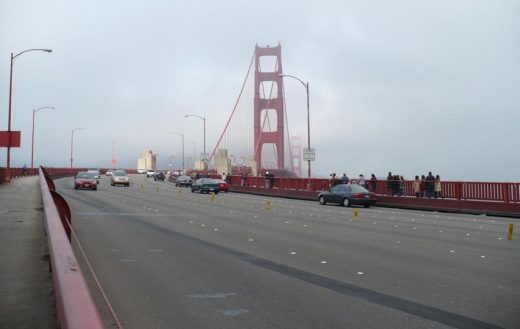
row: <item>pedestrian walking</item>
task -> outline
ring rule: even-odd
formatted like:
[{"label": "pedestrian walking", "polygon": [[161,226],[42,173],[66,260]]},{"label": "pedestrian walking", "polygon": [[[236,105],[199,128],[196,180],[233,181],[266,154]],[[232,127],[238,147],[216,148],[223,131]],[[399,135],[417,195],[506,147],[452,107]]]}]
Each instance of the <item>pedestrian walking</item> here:
[{"label": "pedestrian walking", "polygon": [[392,186],[393,176],[391,172],[388,172],[387,180],[386,185],[386,194],[388,195],[392,195],[392,191],[393,185]]},{"label": "pedestrian walking", "polygon": [[420,190],[420,195],[421,197],[425,197],[426,181],[425,175],[421,175]]},{"label": "pedestrian walking", "polygon": [[349,183],[349,179],[346,174],[347,173],[343,173],[342,178],[341,176],[341,180],[342,184],[347,184]]},{"label": "pedestrian walking", "polygon": [[375,175],[376,174],[371,174],[370,184],[371,188],[371,192],[374,192],[375,194],[377,183],[377,179]]},{"label": "pedestrian walking", "polygon": [[430,171],[428,175],[426,178],[426,188],[427,196],[428,198],[432,198],[434,196],[435,182],[435,178]]},{"label": "pedestrian walking", "polygon": [[416,197],[419,198],[421,193],[421,182],[418,175],[416,175],[413,184],[413,189]]},{"label": "pedestrian walking", "polygon": [[435,185],[434,187],[435,195],[434,195],[436,199],[438,198],[442,198],[442,187],[440,177],[439,175],[436,175],[435,180]]},{"label": "pedestrian walking", "polygon": [[365,179],[363,174],[360,174],[358,179],[358,183],[360,186],[365,187]]}]

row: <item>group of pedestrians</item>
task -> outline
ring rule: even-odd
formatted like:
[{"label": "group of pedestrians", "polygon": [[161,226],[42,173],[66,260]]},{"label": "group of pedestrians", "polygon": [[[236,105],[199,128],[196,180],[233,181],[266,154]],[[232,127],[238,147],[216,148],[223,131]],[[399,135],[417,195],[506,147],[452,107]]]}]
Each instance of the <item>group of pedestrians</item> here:
[{"label": "group of pedestrians", "polygon": [[[412,184],[411,188],[416,197],[433,198],[443,198],[441,181],[439,175],[434,176],[430,171],[427,175],[415,176],[415,179]],[[357,184],[366,188],[372,192],[376,192],[376,189],[378,180],[374,174],[371,174],[371,179],[365,179],[364,175],[361,173],[357,179],[351,179],[344,173],[340,178],[335,173],[331,173],[329,179],[330,186],[333,186],[337,184],[349,184],[347,183]],[[407,196],[407,186],[410,187],[406,182],[403,176],[389,172],[384,185],[383,193],[393,196]]]},{"label": "group of pedestrians", "polygon": [[421,174],[421,178],[416,174],[415,179],[413,185],[414,192],[416,197],[436,198],[442,198],[442,187],[440,177],[439,175],[433,176],[430,171],[427,176]]},{"label": "group of pedestrians", "polygon": [[370,191],[375,192],[377,181],[375,174],[371,174],[371,178],[369,180],[365,179],[364,174],[359,174],[358,179],[350,179],[345,173],[340,177],[337,176],[335,172],[329,175],[329,186],[333,186],[337,184],[346,184],[350,183],[357,184],[365,188],[366,188]]},{"label": "group of pedestrians", "polygon": [[406,186],[405,181],[403,176],[395,174],[392,174],[392,172],[389,172],[387,178],[387,193],[388,195],[397,196],[402,196],[406,195]]}]

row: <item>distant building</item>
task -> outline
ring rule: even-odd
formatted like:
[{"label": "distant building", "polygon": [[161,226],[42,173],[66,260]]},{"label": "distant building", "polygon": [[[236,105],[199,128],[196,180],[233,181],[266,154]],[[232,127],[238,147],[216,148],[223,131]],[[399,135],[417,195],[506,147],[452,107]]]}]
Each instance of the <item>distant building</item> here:
[{"label": "distant building", "polygon": [[144,150],[142,158],[139,158],[137,162],[137,170],[151,170],[151,169],[155,170],[156,168],[156,159],[157,155],[153,154],[152,150]]}]

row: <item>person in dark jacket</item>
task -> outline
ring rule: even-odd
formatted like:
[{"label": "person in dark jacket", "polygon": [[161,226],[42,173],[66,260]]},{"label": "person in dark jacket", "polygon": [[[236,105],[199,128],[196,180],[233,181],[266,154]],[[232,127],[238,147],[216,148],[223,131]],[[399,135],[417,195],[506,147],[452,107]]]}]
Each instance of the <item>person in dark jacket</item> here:
[{"label": "person in dark jacket", "polygon": [[426,178],[426,190],[427,196],[428,198],[432,198],[434,196],[435,178],[430,171],[428,175]]},{"label": "person in dark jacket", "polygon": [[377,179],[375,175],[373,174],[371,174],[370,185],[371,189],[372,190],[370,191],[375,193],[377,184]]}]

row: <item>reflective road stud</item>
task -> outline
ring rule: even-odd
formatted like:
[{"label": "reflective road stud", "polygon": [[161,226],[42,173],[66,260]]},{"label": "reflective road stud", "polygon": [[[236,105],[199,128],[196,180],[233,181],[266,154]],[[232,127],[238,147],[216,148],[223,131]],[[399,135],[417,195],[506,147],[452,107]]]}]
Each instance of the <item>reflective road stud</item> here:
[{"label": "reflective road stud", "polygon": [[509,224],[508,235],[508,240],[512,240],[513,234],[514,224],[510,223],[512,224]]},{"label": "reflective road stud", "polygon": [[357,224],[358,221],[358,217],[359,213],[358,209],[354,209],[354,219]]},{"label": "reflective road stud", "polygon": [[272,209],[272,202],[271,200],[267,200],[266,203],[266,209],[268,209],[268,210]]}]

